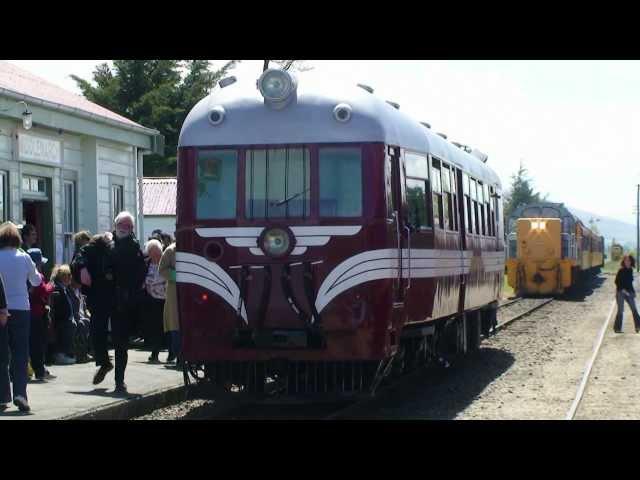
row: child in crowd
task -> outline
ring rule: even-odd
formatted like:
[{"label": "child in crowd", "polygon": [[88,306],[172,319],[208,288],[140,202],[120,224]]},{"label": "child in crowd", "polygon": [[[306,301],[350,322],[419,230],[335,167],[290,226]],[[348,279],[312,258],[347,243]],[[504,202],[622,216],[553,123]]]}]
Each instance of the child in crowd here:
[{"label": "child in crowd", "polygon": [[54,285],[53,300],[53,319],[56,336],[55,351],[54,360],[56,364],[63,365],[68,365],[76,363],[73,350],[73,341],[77,324],[73,314],[74,310],[70,292],[71,274],[70,266],[66,265],[56,265],[53,270],[51,276],[51,281]]},{"label": "child in crowd", "polygon": [[35,248],[31,248],[27,252],[35,264],[38,274],[41,279],[41,283],[36,287],[30,287],[29,292],[31,315],[30,342],[30,363],[35,375],[36,379],[42,381],[55,378],[45,367],[45,359],[48,340],[49,320],[48,307],[50,295],[53,291],[53,285],[46,282],[43,273],[43,266],[47,263],[48,259],[42,255],[41,249]]}]

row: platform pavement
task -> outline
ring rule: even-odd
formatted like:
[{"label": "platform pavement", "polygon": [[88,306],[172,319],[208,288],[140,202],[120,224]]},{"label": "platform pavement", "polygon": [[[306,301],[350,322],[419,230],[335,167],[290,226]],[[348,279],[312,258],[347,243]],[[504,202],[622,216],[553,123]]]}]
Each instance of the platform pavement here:
[{"label": "platform pavement", "polygon": [[[115,395],[114,369],[108,373],[104,381],[98,385],[92,385],[92,379],[96,369],[94,362],[63,366],[54,365],[47,367],[56,378],[46,382],[30,381],[27,388],[31,412],[22,414],[12,403],[6,411],[0,413],[0,420],[13,419],[27,419],[42,420],[63,419],[103,410],[122,407],[134,398],[148,397],[164,392],[173,391],[183,385],[182,372],[165,366],[166,351],[160,354],[161,364],[151,364],[147,362],[150,352],[130,348],[128,365],[126,370],[125,379],[129,392],[128,396]],[[113,349],[109,353],[113,358]]]}]

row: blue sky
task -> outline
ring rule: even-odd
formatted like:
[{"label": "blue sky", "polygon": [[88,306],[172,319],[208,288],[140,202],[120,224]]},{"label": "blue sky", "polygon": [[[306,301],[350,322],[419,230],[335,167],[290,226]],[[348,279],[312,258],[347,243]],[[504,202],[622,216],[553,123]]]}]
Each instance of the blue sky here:
[{"label": "blue sky", "polygon": [[[315,69],[298,75],[301,82],[308,76],[321,76],[328,82],[364,83],[373,87],[377,96],[400,103],[402,110],[420,120],[430,123],[435,131],[446,133],[450,139],[476,147],[489,155],[489,162],[506,185],[522,159],[538,189],[551,199],[584,210],[634,223],[635,185],[640,183],[640,144],[634,140],[640,130],[640,62],[634,61],[319,61],[310,60],[306,63]],[[73,73],[88,79],[99,60],[79,61],[17,61],[11,62],[68,89],[79,93],[69,75]],[[235,70],[234,75],[259,76],[262,61],[243,61]],[[212,61],[215,66],[223,61]]]}]

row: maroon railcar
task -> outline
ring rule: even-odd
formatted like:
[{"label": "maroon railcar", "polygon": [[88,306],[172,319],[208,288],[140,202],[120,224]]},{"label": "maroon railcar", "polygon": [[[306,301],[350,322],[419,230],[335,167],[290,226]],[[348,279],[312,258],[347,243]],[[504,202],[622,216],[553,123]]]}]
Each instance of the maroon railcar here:
[{"label": "maroon railcar", "polygon": [[254,85],[226,79],[219,89],[196,105],[188,116],[181,131],[178,155],[177,282],[186,382],[193,378],[247,391],[310,394],[372,392],[386,374],[399,373],[431,359],[478,347],[481,331],[491,328],[503,281],[504,249],[499,179],[479,152],[450,142],[379,98],[366,85],[342,88],[296,82],[294,76],[279,70],[267,70]]}]

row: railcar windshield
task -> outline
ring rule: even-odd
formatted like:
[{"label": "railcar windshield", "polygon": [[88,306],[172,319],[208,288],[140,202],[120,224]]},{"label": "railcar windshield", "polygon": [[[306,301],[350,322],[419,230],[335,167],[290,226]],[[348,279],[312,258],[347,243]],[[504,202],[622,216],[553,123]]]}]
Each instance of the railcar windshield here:
[{"label": "railcar windshield", "polygon": [[236,198],[238,153],[234,150],[199,150],[197,158],[197,183],[196,214],[198,219],[232,219],[236,217]]},{"label": "railcar windshield", "polygon": [[[319,217],[334,218],[360,217],[363,213],[362,149],[358,146],[306,146],[297,147],[221,149],[199,149],[197,157],[197,180],[196,217],[201,220],[233,219],[238,217],[238,188],[244,182],[244,198],[240,198],[240,203],[244,202],[244,218],[251,220],[286,218],[309,218],[314,210]],[[319,191],[313,196],[312,178],[316,178]],[[237,178],[242,166],[242,158],[244,165],[243,178]]]},{"label": "railcar windshield", "polygon": [[246,151],[245,173],[245,210],[247,218],[252,219],[261,218],[306,217],[310,216],[310,154],[308,148],[276,148],[272,149],[251,149]]}]

